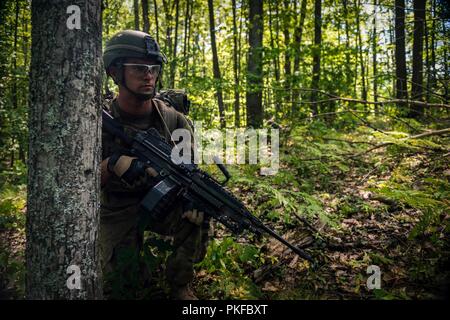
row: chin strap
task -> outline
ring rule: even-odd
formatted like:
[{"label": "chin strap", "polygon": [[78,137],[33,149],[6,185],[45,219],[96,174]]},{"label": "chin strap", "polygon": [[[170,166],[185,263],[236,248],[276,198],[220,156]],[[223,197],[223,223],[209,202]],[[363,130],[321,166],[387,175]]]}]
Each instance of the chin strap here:
[{"label": "chin strap", "polygon": [[[155,97],[156,89],[154,88],[152,93],[150,94],[141,94],[134,91],[129,88],[126,83],[124,75],[124,69],[121,63],[118,66],[119,79],[113,79],[116,83],[116,84],[120,83],[123,86],[139,100],[142,101],[146,101],[151,99]],[[159,75],[155,82],[155,86],[159,79]]]}]

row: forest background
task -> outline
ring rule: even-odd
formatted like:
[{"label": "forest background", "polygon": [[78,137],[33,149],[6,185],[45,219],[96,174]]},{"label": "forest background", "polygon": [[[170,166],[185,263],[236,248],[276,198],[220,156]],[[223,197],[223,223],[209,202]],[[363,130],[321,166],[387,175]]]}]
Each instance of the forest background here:
[{"label": "forest background", "polygon": [[[144,30],[154,36],[170,60],[164,71],[163,88],[186,88],[191,102],[191,119],[200,120],[209,128],[270,127],[280,129],[280,170],[276,176],[259,176],[259,165],[229,166],[233,176],[230,186],[259,218],[294,242],[304,247],[325,262],[319,270],[312,271],[307,264],[271,241],[256,243],[234,238],[220,226],[216,226],[206,259],[197,266],[196,288],[202,298],[262,298],[279,299],[342,298],[346,299],[367,298],[400,299],[442,297],[448,284],[449,178],[449,52],[450,4],[442,0],[366,0],[308,0],[222,1],[162,0],[106,1],[102,2],[103,45],[114,33],[124,29]],[[24,294],[24,262],[28,137],[29,83],[31,49],[31,2],[24,0],[8,0],[0,3],[0,298],[22,298]],[[371,291],[366,285],[368,265],[378,265],[383,273],[382,287]],[[122,291],[122,297],[145,298],[153,295],[136,284],[139,294]],[[104,92],[115,89],[114,84],[103,77]]]}]

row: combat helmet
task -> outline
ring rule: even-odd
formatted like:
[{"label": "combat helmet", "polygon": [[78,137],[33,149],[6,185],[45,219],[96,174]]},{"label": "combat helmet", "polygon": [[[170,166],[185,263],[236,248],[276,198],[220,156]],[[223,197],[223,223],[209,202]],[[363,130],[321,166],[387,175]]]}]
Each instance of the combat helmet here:
[{"label": "combat helmet", "polygon": [[120,83],[126,87],[123,77],[123,69],[121,64],[125,58],[150,58],[156,60],[157,63],[161,65],[161,70],[163,69],[163,65],[168,62],[166,56],[162,53],[156,40],[148,34],[144,32],[133,30],[124,30],[114,35],[106,44],[103,56],[104,67],[108,75],[111,75],[109,71],[111,66],[115,66],[119,68],[118,79],[114,79],[115,83]]}]

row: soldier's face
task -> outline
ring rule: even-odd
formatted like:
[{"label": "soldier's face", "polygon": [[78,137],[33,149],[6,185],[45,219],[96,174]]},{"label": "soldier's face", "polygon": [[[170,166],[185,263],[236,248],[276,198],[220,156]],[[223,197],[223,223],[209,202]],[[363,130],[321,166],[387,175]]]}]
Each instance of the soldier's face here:
[{"label": "soldier's face", "polygon": [[[125,82],[128,88],[137,93],[142,94],[153,94],[155,90],[156,81],[158,75],[153,72],[139,72],[138,68],[134,66],[124,66],[124,72]],[[130,58],[126,60],[126,64],[134,64],[157,65],[156,61],[150,59]]]}]

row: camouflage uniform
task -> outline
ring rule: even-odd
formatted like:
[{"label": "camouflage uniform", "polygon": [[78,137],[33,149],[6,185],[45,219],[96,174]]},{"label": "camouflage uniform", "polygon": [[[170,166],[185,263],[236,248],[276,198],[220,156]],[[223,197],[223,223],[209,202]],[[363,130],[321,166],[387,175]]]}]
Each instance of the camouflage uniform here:
[{"label": "camouflage uniform", "polygon": [[[100,243],[102,262],[104,273],[113,272],[117,265],[117,256],[121,249],[127,248],[139,251],[142,246],[142,235],[138,231],[139,203],[148,190],[134,190],[129,188],[113,174],[102,189],[101,200],[101,212]],[[150,221],[149,230],[163,235],[172,236],[174,250],[168,259],[166,266],[166,278],[172,288],[187,285],[193,278],[194,273],[193,264],[203,259],[206,251],[209,222],[205,220],[202,226],[197,226],[182,217],[183,209],[181,204],[175,204],[174,209],[167,213],[163,221]],[[113,117],[123,125],[125,132],[131,136],[139,130],[146,130],[152,127],[156,128],[169,144],[171,142],[169,133],[165,128],[160,116],[154,106],[152,112],[147,116],[136,116],[128,114],[119,109],[117,102],[113,99],[109,110]],[[183,115],[160,100],[153,98],[153,104],[157,103],[162,116],[171,133],[178,128],[185,128],[192,132],[187,120]],[[121,141],[103,130],[102,135],[102,161],[116,152],[124,152],[123,145]]]}]

